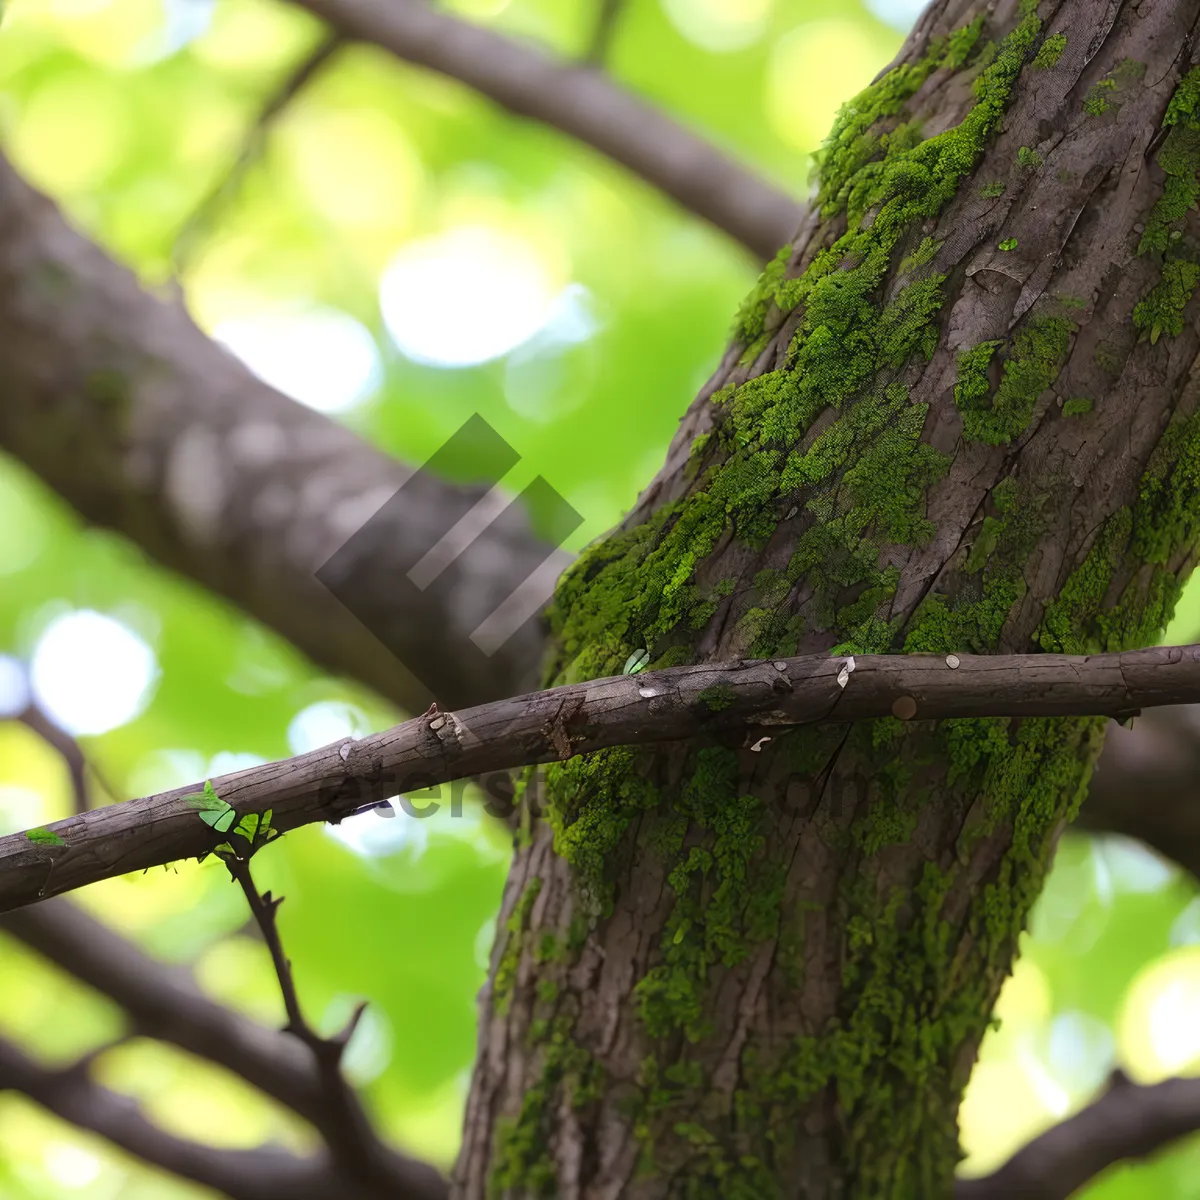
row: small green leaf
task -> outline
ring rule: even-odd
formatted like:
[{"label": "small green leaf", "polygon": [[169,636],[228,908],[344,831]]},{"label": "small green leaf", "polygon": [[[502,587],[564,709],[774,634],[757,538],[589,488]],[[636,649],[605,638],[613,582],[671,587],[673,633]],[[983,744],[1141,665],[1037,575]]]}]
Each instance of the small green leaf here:
[{"label": "small green leaf", "polygon": [[204,810],[199,813],[200,819],[218,832],[224,833],[229,831],[237,816],[236,811],[226,803],[223,810]]},{"label": "small green leaf", "polygon": [[626,675],[635,674],[645,670],[650,660],[650,651],[644,648],[635,651],[629,656],[624,665],[622,673]]},{"label": "small green leaf", "polygon": [[203,811],[208,810],[224,811],[228,807],[225,801],[218,796],[210,780],[206,780],[204,785],[203,792],[190,794],[184,797],[190,807]]},{"label": "small green leaf", "polygon": [[206,780],[203,792],[187,795],[185,799],[191,807],[197,810],[202,821],[220,833],[228,832],[237,815],[233,807],[218,796],[210,780]]},{"label": "small green leaf", "polygon": [[252,844],[259,829],[259,814],[250,813],[242,817],[234,829],[234,833],[243,837]]},{"label": "small green leaf", "polygon": [[1002,251],[1010,251],[1016,249],[1019,243],[1017,238],[1013,237],[1002,240],[998,244],[998,248]]},{"label": "small green leaf", "polygon": [[55,832],[44,827],[40,827],[26,831],[25,835],[27,839],[38,845],[51,846],[65,846],[66,842]]}]

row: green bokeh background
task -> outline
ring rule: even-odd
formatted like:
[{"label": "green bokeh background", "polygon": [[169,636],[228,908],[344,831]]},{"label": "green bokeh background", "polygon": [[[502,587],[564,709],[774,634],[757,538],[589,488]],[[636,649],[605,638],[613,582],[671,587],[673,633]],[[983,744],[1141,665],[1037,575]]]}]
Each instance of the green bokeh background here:
[{"label": "green bokeh background", "polygon": [[[6,152],[91,235],[153,287],[180,286],[201,325],[309,307],[348,314],[376,339],[379,386],[337,417],[392,454],[419,463],[474,413],[481,413],[522,454],[513,489],[540,473],[585,516],[571,550],[610,528],[659,466],[678,418],[719,357],[735,309],[757,273],[750,255],[596,154],[545,128],[514,119],[466,89],[362,46],[343,49],[274,126],[260,158],[193,244],[176,281],[171,251],[179,230],[229,168],[260,105],[321,34],[306,13],[264,0],[14,0],[0,28],[0,119]],[[460,820],[443,811],[423,822],[402,816],[340,841],[318,826],[293,833],[255,859],[261,885],[286,894],[280,922],[307,1009],[332,1027],[360,997],[372,1003],[349,1057],[381,1128],[403,1146],[447,1166],[453,1159],[474,1044],[475,1010],[509,853],[504,835],[481,818],[468,791]],[[159,570],[117,537],[85,527],[17,463],[0,458],[0,652],[28,660],[56,616],[87,608],[118,619],[153,648],[160,673],[137,717],[84,743],[117,800],[292,752],[298,712],[365,733],[404,716],[351,682],[322,676],[279,640],[218,600]],[[1068,836],[964,1106],[965,1171],[987,1171],[1031,1135],[1085,1102],[1116,1063],[1143,1080],[1200,1067],[1200,904],[1195,883],[1132,842]],[[799,196],[806,191],[811,156],[837,105],[885,65],[901,43],[905,6],[812,0],[627,0],[609,64],[613,74]],[[555,289],[570,284],[590,318],[590,337],[537,340],[483,365],[451,369],[411,362],[392,345],[380,314],[379,278],[396,253],[465,225],[488,227],[527,248]],[[283,1018],[265,949],[246,933],[242,899],[214,861],[95,885],[75,899],[165,959],[190,962],[211,994],[272,1023]],[[168,1128],[219,1145],[306,1144],[306,1129],[244,1086],[180,1053],[136,1039],[103,1054],[95,1069],[106,1084],[136,1097]],[[179,1198],[207,1193],[157,1173],[12,1095],[0,1095],[0,1198]],[[0,1033],[60,1064],[120,1032],[116,1010],[12,942],[0,938]],[[65,769],[24,727],[0,721],[0,833],[67,815]],[[587,45],[596,0],[463,0],[445,6],[570,57]],[[1200,1142],[1191,1140],[1152,1162],[1114,1171],[1086,1191],[1091,1199],[1200,1197]],[[490,319],[477,280],[465,271],[448,288],[463,336]],[[1200,592],[1185,596],[1171,640],[1200,634]]]}]

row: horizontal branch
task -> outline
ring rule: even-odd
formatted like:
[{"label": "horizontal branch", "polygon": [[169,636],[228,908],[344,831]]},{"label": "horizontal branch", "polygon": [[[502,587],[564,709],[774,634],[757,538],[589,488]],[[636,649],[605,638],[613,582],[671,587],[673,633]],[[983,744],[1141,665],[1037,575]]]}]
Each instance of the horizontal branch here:
[{"label": "horizontal branch", "polygon": [[[605,747],[670,741],[746,728],[758,745],[776,727],[892,716],[907,720],[992,716],[1130,715],[1145,707],[1200,700],[1200,645],[1092,656],[1034,655],[1000,656],[879,655],[854,658],[806,656],[783,660],[706,664],[575,684],[453,712],[431,711],[392,729],[357,741],[350,740],[213,780],[218,795],[243,815],[273,809],[275,827],[282,831],[315,821],[335,821],[392,796],[511,767],[559,760]],[[0,838],[0,912],[109,877],[204,854],[221,840],[187,801],[200,784],[71,816],[30,837],[21,832]]]},{"label": "horizontal branch", "polygon": [[233,1200],[398,1200],[408,1200],[407,1194],[356,1185],[339,1176],[325,1157],[302,1158],[276,1148],[266,1146],[250,1150],[218,1148],[176,1136],[150,1122],[133,1099],[99,1085],[88,1076],[86,1062],[62,1070],[43,1066],[12,1044],[0,1039],[0,1089],[20,1092],[44,1108],[72,1124],[95,1133],[151,1165],[222,1192]]},{"label": "horizontal branch", "polygon": [[512,112],[549,125],[611,158],[750,249],[758,258],[769,258],[793,237],[803,214],[802,204],[650,104],[627,91],[593,67],[561,61],[530,45],[452,16],[421,0],[295,0],[346,38],[375,44],[400,58],[457,79]]},{"label": "horizontal branch", "polygon": [[1102,1097],[1030,1142],[992,1175],[958,1182],[954,1200],[1065,1200],[1086,1183],[1122,1160],[1147,1157],[1184,1135],[1200,1130],[1200,1078],[1178,1078],[1151,1085],[1137,1085],[1117,1071]]}]

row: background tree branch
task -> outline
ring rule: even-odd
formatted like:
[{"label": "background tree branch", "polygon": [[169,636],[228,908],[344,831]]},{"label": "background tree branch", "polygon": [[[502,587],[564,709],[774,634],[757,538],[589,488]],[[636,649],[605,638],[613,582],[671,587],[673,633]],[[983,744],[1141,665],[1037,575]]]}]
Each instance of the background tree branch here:
[{"label": "background tree branch", "polygon": [[547,124],[615,160],[764,259],[773,256],[793,235],[804,211],[800,203],[705,140],[593,68],[556,60],[537,48],[451,16],[419,0],[295,0],[346,38],[375,44],[402,59],[459,80],[514,113]]},{"label": "background tree branch", "polygon": [[[1200,646],[1158,648],[1087,657],[1045,654],[1002,656],[877,655],[845,658],[818,656],[695,666],[569,685],[455,712],[430,712],[382,733],[338,743],[286,760],[222,776],[213,782],[220,797],[243,815],[273,810],[275,825],[281,832],[315,820],[334,821],[400,793],[516,766],[559,760],[608,746],[647,744],[743,730],[750,749],[762,748],[776,727],[894,715],[904,720],[989,716],[1130,715],[1145,707],[1200,699]],[[57,821],[32,838],[20,832],[0,839],[0,912],[109,877],[205,854],[220,840],[189,804],[200,783]]]},{"label": "background tree branch", "polygon": [[1190,704],[1149,710],[1127,727],[1109,724],[1104,746],[1079,817],[1079,825],[1090,830],[1118,832],[1143,841],[1200,878],[1200,706]]},{"label": "background tree branch", "polygon": [[172,255],[176,276],[180,275],[196,244],[210,229],[224,204],[237,190],[250,167],[259,157],[272,124],[328,63],[343,43],[336,34],[324,34],[307,56],[294,67],[267,97],[244,138],[240,149],[229,168],[204,197],[177,234]]},{"label": "background tree branch", "polygon": [[269,1145],[250,1150],[216,1148],[170,1134],[147,1119],[134,1100],[95,1083],[89,1076],[87,1061],[60,1070],[41,1065],[12,1044],[0,1038],[0,1090],[16,1090],[68,1122],[96,1133],[149,1164],[222,1192],[233,1200],[396,1200],[442,1200],[445,1189],[383,1189],[368,1183],[357,1184],[337,1171],[325,1155],[302,1158]]},{"label": "background tree branch", "polygon": [[[288,638],[322,668],[357,678],[413,712],[428,706],[429,690],[415,678],[438,681],[438,699],[450,706],[502,696],[532,683],[542,648],[542,631],[531,620],[489,658],[463,663],[459,651],[482,621],[544,564],[551,549],[532,537],[523,510],[513,505],[424,591],[394,585],[475,503],[486,489],[449,486],[423,471],[416,474],[340,426],[261,383],[227,351],[200,333],[181,306],[156,299],[139,287],[133,275],[64,223],[55,206],[0,159],[0,379],[6,400],[0,411],[0,445],[27,464],[89,521],[121,532],[159,562],[232,601]],[[369,533],[340,554],[335,582],[354,592],[359,611],[396,652],[392,654],[314,575],[374,513]]]},{"label": "background tree branch", "polygon": [[990,1176],[958,1182],[954,1200],[1008,1200],[1014,1196],[1026,1200],[1065,1200],[1109,1167],[1125,1159],[1147,1157],[1178,1138],[1200,1129],[1200,1078],[1175,1078],[1151,1085],[1137,1085],[1119,1071],[1113,1075],[1105,1092],[1094,1102],[1033,1140]]}]

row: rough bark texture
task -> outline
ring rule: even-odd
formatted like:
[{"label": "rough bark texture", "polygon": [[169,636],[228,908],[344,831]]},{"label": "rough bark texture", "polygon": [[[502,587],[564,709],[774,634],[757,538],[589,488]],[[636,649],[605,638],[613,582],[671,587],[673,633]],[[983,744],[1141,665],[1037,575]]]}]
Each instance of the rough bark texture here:
[{"label": "rough bark texture", "polygon": [[[1197,524],[1195,249],[1200,90],[1189,52],[1200,3],[1176,0],[942,3],[931,7],[894,66],[841,115],[825,154],[818,207],[743,308],[736,345],[686,417],[664,467],[623,527],[566,575],[556,599],[554,683],[611,673],[642,648],[652,664],[790,653],[1093,651],[1148,643],[1164,625],[1190,560]],[[455,1186],[458,1197],[947,1197],[959,1151],[955,1113],[989,1015],[1059,834],[1081,799],[1104,726],[1094,719],[885,720],[799,730],[756,752],[718,738],[656,753],[621,747],[570,760],[547,773],[545,821],[523,828],[505,897]]]},{"label": "rough bark texture", "polygon": [[[415,712],[429,705],[429,682],[445,706],[497,699],[534,682],[544,635],[531,620],[491,657],[472,652],[471,633],[541,566],[551,549],[532,539],[522,509],[511,506],[424,591],[412,585],[405,575],[476,503],[487,488],[457,488],[400,464],[343,428],[269,388],[197,329],[183,309],[142,291],[132,275],[66,225],[56,209],[0,158],[0,445],[26,463],[91,522],[121,531],[160,562],[240,605],[333,672],[349,673]],[[341,596],[353,597],[354,616],[313,574],[337,551],[336,572],[325,577]],[[369,519],[369,529],[347,545]]]}]

